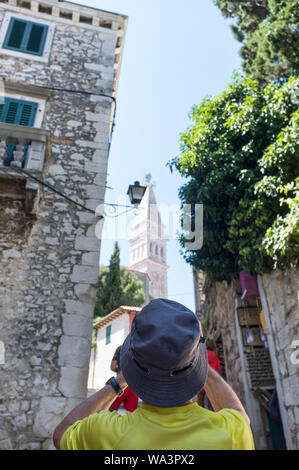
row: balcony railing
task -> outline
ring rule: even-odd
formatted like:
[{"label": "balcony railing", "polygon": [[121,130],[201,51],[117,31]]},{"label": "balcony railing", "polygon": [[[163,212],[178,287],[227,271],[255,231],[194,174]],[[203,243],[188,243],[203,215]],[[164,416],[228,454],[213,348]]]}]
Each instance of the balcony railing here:
[{"label": "balcony railing", "polygon": [[27,144],[25,140],[20,139],[20,140],[14,143],[13,142],[9,142],[3,137],[0,141],[0,165],[9,167],[10,166],[15,166],[23,168],[26,166],[27,157],[29,148],[31,143]]},{"label": "balcony railing", "polygon": [[[13,169],[15,168],[23,169],[39,178],[42,177],[45,159],[46,158],[50,132],[42,129],[28,127],[3,123],[0,123],[0,196],[1,194],[1,180],[5,179],[7,181],[12,182],[12,180],[21,178],[26,180],[26,193],[24,196],[26,200],[26,212],[34,213],[39,195],[39,185],[27,176]],[[21,197],[22,195],[12,193],[12,195]],[[11,184],[11,192],[15,186]],[[8,188],[7,184],[2,187]]]}]

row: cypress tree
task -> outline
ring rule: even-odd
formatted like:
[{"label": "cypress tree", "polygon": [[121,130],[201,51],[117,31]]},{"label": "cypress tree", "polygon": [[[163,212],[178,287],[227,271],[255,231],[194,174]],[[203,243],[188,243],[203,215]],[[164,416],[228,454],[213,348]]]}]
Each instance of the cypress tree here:
[{"label": "cypress tree", "polygon": [[230,0],[215,0],[216,5],[218,6],[224,16],[228,18],[234,18],[234,23],[231,28],[236,39],[242,43],[240,54],[243,59],[243,70],[261,83],[265,83],[274,80],[287,79],[290,75],[298,73],[299,51],[299,5],[297,0],[244,0],[240,1]]}]

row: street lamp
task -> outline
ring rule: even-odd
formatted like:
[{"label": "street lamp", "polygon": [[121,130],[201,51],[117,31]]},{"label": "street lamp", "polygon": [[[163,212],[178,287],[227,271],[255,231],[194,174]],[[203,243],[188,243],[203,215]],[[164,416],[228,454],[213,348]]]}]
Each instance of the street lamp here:
[{"label": "street lamp", "polygon": [[129,186],[127,193],[129,196],[131,204],[133,204],[136,208],[140,203],[146,190],[146,186],[141,186],[139,182],[140,181],[135,181],[134,184]]}]

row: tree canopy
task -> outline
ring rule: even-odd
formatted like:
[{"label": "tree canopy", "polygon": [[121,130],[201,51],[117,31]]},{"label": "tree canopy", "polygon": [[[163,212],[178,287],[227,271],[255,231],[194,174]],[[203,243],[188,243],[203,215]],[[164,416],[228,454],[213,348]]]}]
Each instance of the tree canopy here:
[{"label": "tree canopy", "polygon": [[116,241],[110,261],[109,267],[100,266],[99,273],[97,293],[97,297],[94,314],[95,317],[102,317],[106,315],[117,308],[122,305],[138,306],[138,307],[144,304],[146,299],[143,289],[143,284],[133,272],[129,271],[125,268],[120,266],[120,253],[118,245]]},{"label": "tree canopy", "polygon": [[291,77],[283,84],[271,83],[261,88],[258,81],[235,74],[232,82],[222,94],[216,97],[207,97],[197,106],[193,106],[189,116],[194,123],[180,137],[181,154],[168,163],[171,169],[176,168],[187,180],[178,193],[183,204],[203,203],[203,246],[199,251],[184,250],[184,237],[180,239],[185,260],[198,269],[210,274],[213,279],[220,281],[237,277],[241,268],[253,274],[268,272],[274,268],[292,265],[298,258],[299,225],[298,202],[299,178],[298,165],[299,159],[298,136],[299,115],[298,110],[299,80]]},{"label": "tree canopy", "polygon": [[234,18],[234,24],[230,25],[234,35],[242,44],[240,52],[243,61],[243,68],[246,73],[250,74],[260,82],[267,82],[287,77],[298,72],[299,52],[299,5],[297,0],[215,0],[216,5],[219,7],[223,15],[228,18]]}]

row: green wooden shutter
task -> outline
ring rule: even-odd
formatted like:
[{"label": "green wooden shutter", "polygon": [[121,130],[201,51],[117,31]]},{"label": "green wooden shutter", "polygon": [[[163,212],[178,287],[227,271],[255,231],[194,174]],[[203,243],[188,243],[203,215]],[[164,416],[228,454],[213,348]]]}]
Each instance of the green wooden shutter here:
[{"label": "green wooden shutter", "polygon": [[14,18],[11,18],[4,43],[4,47],[19,50],[22,48],[22,43],[24,36],[26,28],[26,21],[18,20]]},{"label": "green wooden shutter", "polygon": [[47,32],[48,28],[48,26],[37,24],[32,23],[31,26],[30,30],[26,47],[26,51],[30,53],[41,55],[42,55]]},{"label": "green wooden shutter", "polygon": [[10,98],[5,98],[4,106],[2,103],[0,106],[0,121],[5,123],[21,125],[26,126],[33,126],[35,118],[38,105],[37,103]]},{"label": "green wooden shutter", "polygon": [[48,30],[48,26],[43,24],[33,22],[11,17],[3,45],[3,48],[10,49],[18,51],[41,56],[43,52]]},{"label": "green wooden shutter", "polygon": [[37,103],[28,103],[24,102],[21,107],[21,110],[18,123],[19,125],[28,126],[33,126],[36,113],[37,109]]},{"label": "green wooden shutter", "polygon": [[[5,123],[21,125],[26,126],[33,126],[38,105],[37,103],[9,98],[5,98],[4,103],[0,103],[0,122],[5,122]],[[6,158],[4,162],[4,166],[9,166],[13,160],[13,153],[17,145],[13,143],[7,143],[6,150]],[[28,149],[28,145],[26,145],[24,149],[24,159],[22,165],[23,168],[27,159]]]},{"label": "green wooden shutter", "polygon": [[19,105],[17,101],[13,100],[9,100],[8,104],[5,110],[6,115],[5,118],[5,122],[8,123],[13,124],[17,124],[17,117]]}]

